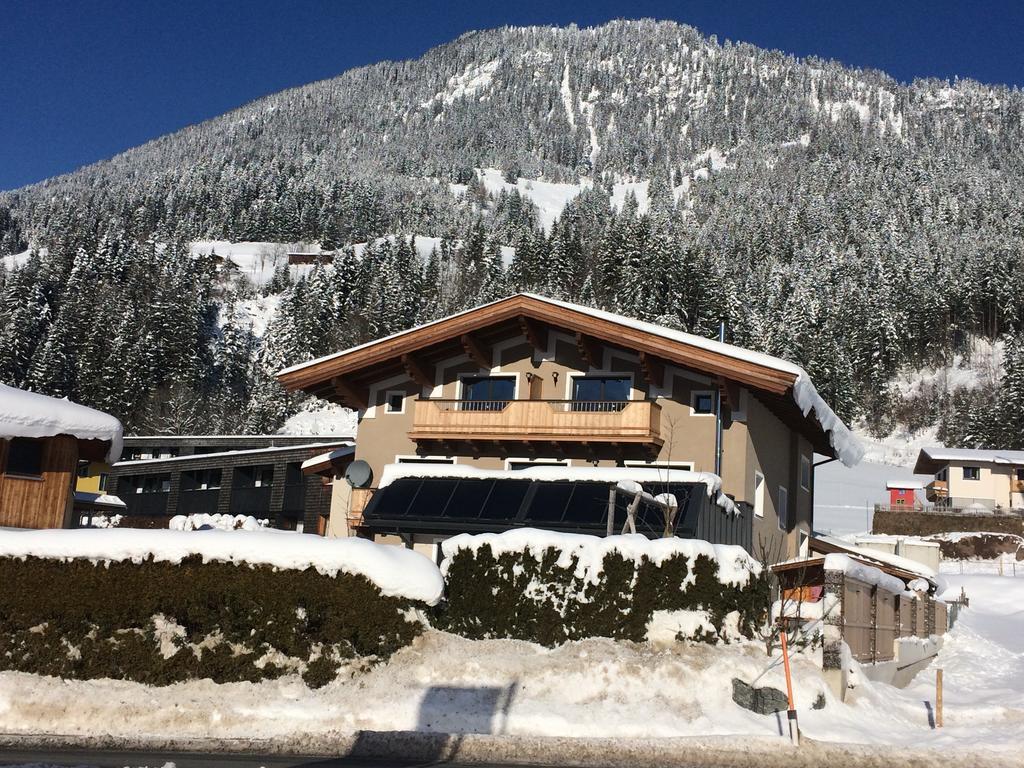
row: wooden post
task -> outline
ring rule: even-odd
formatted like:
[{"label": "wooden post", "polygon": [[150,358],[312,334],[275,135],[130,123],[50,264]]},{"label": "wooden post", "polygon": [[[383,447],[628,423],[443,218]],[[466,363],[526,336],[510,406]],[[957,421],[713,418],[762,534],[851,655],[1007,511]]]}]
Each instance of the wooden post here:
[{"label": "wooden post", "polygon": [[787,632],[783,620],[780,619],[780,626],[781,648],[783,658],[786,684],[787,690],[788,710],[787,714],[788,718],[790,734],[794,746],[799,746],[799,730],[796,710],[795,707],[787,642]]},{"label": "wooden post", "polygon": [[943,670],[939,667],[936,671],[936,704],[935,721],[937,729],[943,727],[943,695],[942,691],[943,681]]},{"label": "wooden post", "polygon": [[614,523],[616,504],[616,487],[610,487],[609,492],[606,531],[606,536],[610,536],[614,534]]}]

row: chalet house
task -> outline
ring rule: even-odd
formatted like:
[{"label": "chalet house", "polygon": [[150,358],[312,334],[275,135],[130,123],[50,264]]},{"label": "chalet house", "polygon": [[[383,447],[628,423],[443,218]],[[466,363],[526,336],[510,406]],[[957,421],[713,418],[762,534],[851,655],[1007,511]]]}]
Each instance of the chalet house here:
[{"label": "chalet house", "polygon": [[922,507],[921,501],[918,497],[918,492],[924,489],[927,483],[921,480],[891,480],[886,482],[886,487],[889,492],[889,506],[895,508],[918,509]]},{"label": "chalet house", "polygon": [[111,461],[121,453],[122,426],[116,418],[96,410],[64,400],[0,385],[0,526],[23,528],[62,528],[72,524],[77,468],[80,460]]},{"label": "chalet house", "polygon": [[334,529],[387,541],[396,536],[410,546],[431,546],[453,533],[495,531],[524,526],[603,534],[627,529],[659,537],[664,531],[757,549],[762,542],[780,558],[796,555],[811,532],[815,453],[853,465],[863,453],[844,425],[820,398],[804,370],[784,360],[633,319],[535,295],[519,294],[279,372],[281,384],[360,411],[352,488],[345,491],[345,520]]},{"label": "chalet house", "polygon": [[120,514],[122,527],[167,527],[171,516],[195,514],[224,514],[254,516],[274,528],[321,534],[326,531],[332,496],[329,484],[302,471],[303,462],[325,451],[336,451],[340,455],[350,455],[354,449],[351,439],[295,435],[211,435],[203,436],[137,436],[125,438],[121,460],[111,464],[91,463],[80,475],[77,496],[98,491],[118,500],[120,509],[82,508],[75,525],[86,527],[94,524],[94,514]]},{"label": "chalet house", "polygon": [[947,448],[921,448],[914,470],[915,473],[934,476],[934,480],[926,486],[926,497],[938,506],[953,509],[997,510],[1024,509],[1024,451]]}]

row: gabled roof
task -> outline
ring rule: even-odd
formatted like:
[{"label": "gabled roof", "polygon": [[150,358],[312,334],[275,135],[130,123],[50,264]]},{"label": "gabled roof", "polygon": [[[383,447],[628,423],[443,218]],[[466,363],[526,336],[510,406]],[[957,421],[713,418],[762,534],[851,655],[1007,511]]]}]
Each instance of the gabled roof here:
[{"label": "gabled roof", "polygon": [[962,462],[991,463],[1003,465],[1024,466],[1024,451],[989,449],[974,449],[931,447],[925,447],[920,450],[914,470],[916,474],[935,474],[950,462]]},{"label": "gabled roof", "polygon": [[390,336],[282,370],[277,376],[287,390],[303,390],[340,403],[347,399],[343,392],[346,377],[402,370],[402,358],[492,327],[518,322],[527,332],[534,324],[580,334],[613,346],[640,352],[655,359],[735,382],[751,389],[784,421],[807,437],[818,452],[840,458],[847,465],[857,464],[864,451],[843,423],[820,397],[803,368],[783,359],[635,319],[542,296],[524,293],[482,305]]}]

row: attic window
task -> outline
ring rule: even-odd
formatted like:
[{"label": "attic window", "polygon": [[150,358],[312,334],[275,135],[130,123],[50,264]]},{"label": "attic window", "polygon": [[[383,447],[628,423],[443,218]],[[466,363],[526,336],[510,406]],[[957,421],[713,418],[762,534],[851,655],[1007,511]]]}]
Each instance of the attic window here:
[{"label": "attic window", "polygon": [[404,412],[405,398],[406,393],[403,391],[388,391],[385,396],[385,413],[392,414],[400,414]]},{"label": "attic window", "polygon": [[9,443],[6,474],[28,477],[41,477],[42,471],[42,464],[43,444],[41,440],[26,438],[13,438]]},{"label": "attic window", "polygon": [[713,415],[715,412],[715,391],[694,391],[691,397],[691,407],[695,415]]}]

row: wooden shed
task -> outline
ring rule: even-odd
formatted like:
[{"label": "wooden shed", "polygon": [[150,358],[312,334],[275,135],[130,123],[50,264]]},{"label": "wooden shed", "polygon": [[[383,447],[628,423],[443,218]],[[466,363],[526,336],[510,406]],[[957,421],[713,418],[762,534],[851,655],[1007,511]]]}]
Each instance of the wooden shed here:
[{"label": "wooden shed", "polygon": [[77,467],[80,460],[114,461],[121,451],[122,427],[117,419],[105,413],[67,401],[0,385],[0,526],[23,528],[62,528],[71,524]]}]

